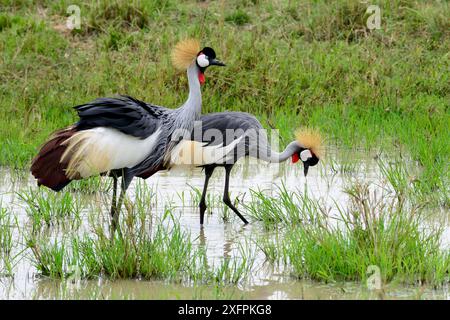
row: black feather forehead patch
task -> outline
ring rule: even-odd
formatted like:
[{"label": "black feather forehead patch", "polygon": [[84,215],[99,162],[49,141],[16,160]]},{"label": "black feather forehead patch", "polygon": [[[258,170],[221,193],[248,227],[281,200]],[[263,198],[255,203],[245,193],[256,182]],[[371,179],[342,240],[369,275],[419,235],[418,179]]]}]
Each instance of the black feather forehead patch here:
[{"label": "black feather forehead patch", "polygon": [[208,57],[208,58],[212,59],[216,58],[216,54],[214,50],[213,49],[209,47],[206,47],[204,48],[200,51]]}]

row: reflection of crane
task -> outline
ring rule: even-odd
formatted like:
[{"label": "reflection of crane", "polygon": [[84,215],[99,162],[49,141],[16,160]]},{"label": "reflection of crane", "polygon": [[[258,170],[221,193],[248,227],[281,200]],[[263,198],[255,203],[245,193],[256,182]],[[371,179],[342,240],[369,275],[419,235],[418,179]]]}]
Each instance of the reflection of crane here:
[{"label": "reflection of crane", "polygon": [[[98,174],[109,173],[113,178],[114,185],[111,212],[113,219],[113,229],[117,226],[119,213],[126,190],[134,177],[147,178],[157,171],[167,167],[167,156],[179,141],[171,138],[176,130],[192,130],[195,120],[201,116],[201,94],[200,85],[205,81],[204,72],[208,66],[215,65],[223,66],[223,63],[215,59],[215,51],[207,46],[201,50],[197,40],[185,40],[176,45],[172,54],[172,60],[177,68],[187,70],[189,85],[189,95],[187,101],[177,109],[169,109],[146,103],[127,96],[121,96],[114,98],[100,98],[86,104],[75,107],[81,120],[72,126],[57,132],[45,144],[34,159],[30,170],[37,179],[39,185],[44,185],[56,191],[60,190],[73,180],[83,179]],[[121,190],[118,202],[116,202],[117,184],[118,177],[122,177]]]},{"label": "reflection of crane", "polygon": [[[201,118],[201,130],[194,129],[191,141],[184,141],[177,146],[172,153],[172,162],[177,165],[190,163],[205,168],[205,181],[202,196],[200,202],[200,223],[203,224],[206,207],[205,199],[209,180],[216,167],[220,166],[225,168],[225,180],[223,202],[236,213],[244,223],[248,223],[231,201],[229,195],[229,178],[231,170],[237,160],[242,157],[251,156],[269,162],[277,163],[282,162],[291,157],[293,162],[301,160],[304,166],[304,174],[307,175],[309,167],[317,164],[321,155],[321,137],[315,130],[306,129],[298,131],[296,141],[291,142],[283,152],[279,153],[272,150],[268,143],[267,138],[259,121],[251,114],[239,112],[223,112],[204,115]],[[203,133],[197,135],[197,131]]]}]

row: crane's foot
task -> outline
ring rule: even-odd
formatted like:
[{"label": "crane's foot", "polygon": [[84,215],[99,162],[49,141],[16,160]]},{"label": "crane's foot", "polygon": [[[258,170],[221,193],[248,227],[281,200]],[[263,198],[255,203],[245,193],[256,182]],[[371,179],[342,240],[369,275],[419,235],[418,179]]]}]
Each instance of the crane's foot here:
[{"label": "crane's foot", "polygon": [[225,196],[223,199],[223,201],[229,208],[233,210],[236,215],[242,220],[244,224],[248,224],[248,222],[238,210],[232,203],[229,197]]}]

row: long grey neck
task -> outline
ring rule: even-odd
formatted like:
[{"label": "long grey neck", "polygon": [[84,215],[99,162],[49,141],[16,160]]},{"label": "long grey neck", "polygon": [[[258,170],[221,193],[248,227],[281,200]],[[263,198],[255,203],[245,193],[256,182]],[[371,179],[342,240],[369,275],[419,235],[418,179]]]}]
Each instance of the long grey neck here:
[{"label": "long grey neck", "polygon": [[199,78],[198,80],[199,69],[195,62],[188,68],[187,72],[189,87],[189,95],[186,101],[178,110],[177,117],[180,121],[179,125],[184,123],[188,125],[188,127],[193,126],[193,122],[199,118],[201,114],[202,99]]},{"label": "long grey neck", "polygon": [[263,154],[259,156],[260,159],[273,163],[278,163],[286,161],[289,158],[296,152],[297,152],[301,149],[300,148],[295,140],[286,147],[284,151],[280,153],[272,150],[268,147],[268,155]]}]

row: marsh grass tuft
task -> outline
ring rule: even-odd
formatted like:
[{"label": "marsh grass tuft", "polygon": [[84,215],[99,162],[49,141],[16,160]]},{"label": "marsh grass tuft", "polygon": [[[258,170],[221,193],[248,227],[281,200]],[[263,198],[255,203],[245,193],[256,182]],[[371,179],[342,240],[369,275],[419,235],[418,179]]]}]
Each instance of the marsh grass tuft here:
[{"label": "marsh grass tuft", "polygon": [[80,198],[69,192],[55,193],[50,190],[42,188],[31,188],[31,187],[24,191],[18,192],[18,196],[23,202],[25,206],[25,210],[31,221],[33,228],[39,228],[45,225],[49,227],[53,225],[58,224],[63,221],[68,222],[73,226],[79,225],[81,221],[80,215],[83,208],[83,202]]},{"label": "marsh grass tuft", "polygon": [[0,277],[5,276],[9,276],[13,275],[14,258],[12,255],[13,243],[13,239],[12,228],[13,220],[11,215],[6,208],[3,208],[0,202]]},{"label": "marsh grass tuft", "polygon": [[65,189],[67,191],[80,193],[85,194],[91,194],[99,192],[110,192],[111,181],[112,179],[102,176],[94,176],[87,179],[79,180],[72,181]]},{"label": "marsh grass tuft", "polygon": [[157,227],[151,238],[148,232],[125,228],[124,227],[122,237],[116,233],[112,239],[105,233],[103,228],[95,228],[94,236],[82,235],[73,235],[59,240],[49,241],[46,237],[36,236],[28,242],[33,254],[36,266],[42,275],[63,279],[71,276],[74,269],[78,270],[80,278],[90,279],[103,276],[112,279],[127,279],[131,278],[180,280],[182,271],[188,268],[192,249],[192,245],[187,234],[181,231],[179,225],[175,225],[169,230],[162,227]]},{"label": "marsh grass tuft", "polygon": [[306,193],[291,191],[288,190],[284,182],[279,186],[275,186],[278,190],[276,197],[268,197],[263,190],[250,190],[250,201],[243,204],[250,216],[255,219],[261,221],[266,228],[270,228],[278,224],[289,225],[295,225],[304,222],[306,218],[310,219],[314,219],[314,214],[321,210],[320,205],[307,196]]},{"label": "marsh grass tuft", "polygon": [[182,230],[170,206],[165,208],[162,217],[156,221],[148,212],[148,208],[145,201],[149,201],[152,189],[140,185],[137,189],[137,200],[134,206],[127,206],[121,222],[121,233],[114,233],[113,238],[108,232],[108,228],[104,228],[102,220],[89,219],[89,224],[94,234],[79,234],[75,232],[70,232],[56,239],[50,239],[46,233],[38,232],[30,232],[27,237],[27,243],[33,255],[33,260],[36,267],[42,275],[60,279],[67,279],[73,277],[75,271],[80,278],[89,279],[100,277],[111,279],[127,279],[131,278],[153,280],[157,279],[187,283],[198,283],[219,286],[238,283],[247,277],[253,264],[252,255],[241,248],[242,255],[239,259],[235,257],[224,259],[218,264],[208,264],[206,250],[193,245],[190,234]]},{"label": "marsh grass tuft", "polygon": [[269,261],[280,261],[290,266],[293,276],[327,281],[350,280],[363,280],[367,278],[368,267],[372,265],[380,268],[382,277],[385,282],[395,280],[409,284],[424,283],[435,285],[441,285],[449,283],[450,253],[441,247],[443,227],[427,223],[425,212],[421,206],[411,206],[402,195],[380,194],[372,190],[368,184],[355,184],[346,189],[351,204],[346,209],[336,204],[337,215],[325,210],[318,200],[306,200],[307,196],[294,196],[286,203],[280,202],[277,198],[266,197],[263,203],[278,202],[283,214],[296,205],[295,198],[312,204],[305,207],[300,205],[297,213],[301,218],[302,223],[290,224],[298,220],[287,220],[285,215],[281,220],[289,226],[280,232],[285,238],[279,242],[266,241],[259,244]]}]

